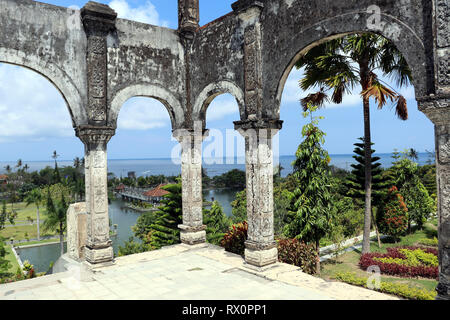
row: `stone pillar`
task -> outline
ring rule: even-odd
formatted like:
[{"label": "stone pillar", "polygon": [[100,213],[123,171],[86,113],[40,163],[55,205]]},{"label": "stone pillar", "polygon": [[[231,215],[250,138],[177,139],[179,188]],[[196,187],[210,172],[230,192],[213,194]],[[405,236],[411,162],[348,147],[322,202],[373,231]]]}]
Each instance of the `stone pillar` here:
[{"label": "stone pillar", "polygon": [[246,182],[247,204],[248,238],[245,244],[245,261],[250,265],[260,268],[277,262],[278,258],[278,254],[274,237],[273,198],[273,156],[272,139],[275,134],[281,129],[282,121],[276,120],[248,121],[235,121],[235,128],[245,137],[246,153]]},{"label": "stone pillar", "polygon": [[87,233],[87,223],[86,202],[76,203],[70,205],[67,214],[67,252],[70,258],[79,261],[84,260],[84,250],[86,245]]},{"label": "stone pillar", "polygon": [[253,120],[262,118],[263,103],[262,94],[262,84],[263,84],[261,43],[262,39],[260,17],[262,8],[264,7],[262,1],[248,0],[241,0],[232,4],[233,10],[238,13],[239,19],[244,29],[244,45],[243,49],[244,55],[244,60],[245,106],[245,115],[246,119]]},{"label": "stone pillar", "polygon": [[180,129],[174,131],[173,137],[181,143],[181,161],[182,183],[182,204],[183,224],[179,225],[181,242],[187,244],[192,245],[206,242],[206,227],[203,223],[203,206],[202,183],[202,141],[207,135],[209,131]]},{"label": "stone pillar", "polygon": [[188,33],[192,34],[196,31],[199,26],[199,0],[178,0],[178,11],[179,27],[179,31],[184,34],[184,33]]},{"label": "stone pillar", "polygon": [[438,217],[439,267],[439,283],[436,289],[438,293],[437,299],[450,300],[450,97],[439,97],[432,96],[422,99],[418,99],[419,103],[419,109],[425,113],[435,126],[436,165],[437,183],[437,191],[438,205],[437,203]]},{"label": "stone pillar", "polygon": [[107,91],[108,83],[107,66],[108,62],[107,51],[107,39],[108,35],[115,30],[115,22],[117,15],[111,8],[106,5],[90,1],[81,10],[81,16],[87,39],[87,73],[88,95],[88,103],[87,107],[89,122],[90,125],[99,125],[104,126],[107,122]]},{"label": "stone pillar", "polygon": [[87,237],[84,255],[87,262],[91,264],[95,264],[112,261],[113,259],[113,253],[112,242],[109,236],[108,193],[107,184],[107,144],[110,139],[115,133],[115,129],[109,127],[79,126],[76,131],[77,136],[82,140],[85,146],[85,176],[86,194],[87,226]]}]

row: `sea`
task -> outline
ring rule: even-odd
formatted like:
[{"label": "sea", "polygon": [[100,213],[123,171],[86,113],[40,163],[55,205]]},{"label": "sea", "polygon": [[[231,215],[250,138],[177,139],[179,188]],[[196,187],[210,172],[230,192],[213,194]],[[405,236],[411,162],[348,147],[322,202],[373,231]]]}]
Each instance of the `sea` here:
[{"label": "sea", "polygon": [[[134,172],[136,177],[141,176],[159,175],[174,176],[181,174],[181,166],[178,159],[173,160],[169,158],[162,158],[158,159],[108,159],[108,172],[112,173],[118,178],[128,176],[128,172]],[[233,169],[245,170],[245,158],[203,158],[203,167],[206,171],[207,175],[211,177],[221,175]],[[330,154],[331,161],[330,164],[346,170],[352,170],[351,165],[356,163],[352,154]],[[285,177],[293,171],[292,164],[296,156],[285,155],[274,159],[274,165],[281,164],[282,168],[281,176]],[[40,170],[47,166],[54,167],[54,160],[42,161],[28,161],[22,160],[23,164],[29,165],[29,172]],[[382,153],[373,155],[380,157],[379,161],[382,167],[387,168],[391,166],[393,161],[393,153]],[[435,159],[433,154],[427,153],[418,153],[418,160],[415,161],[420,165],[430,163],[434,163]],[[14,168],[15,162],[0,162],[0,174],[6,173],[5,166],[9,165]],[[58,167],[73,166],[73,160],[58,160]]]}]

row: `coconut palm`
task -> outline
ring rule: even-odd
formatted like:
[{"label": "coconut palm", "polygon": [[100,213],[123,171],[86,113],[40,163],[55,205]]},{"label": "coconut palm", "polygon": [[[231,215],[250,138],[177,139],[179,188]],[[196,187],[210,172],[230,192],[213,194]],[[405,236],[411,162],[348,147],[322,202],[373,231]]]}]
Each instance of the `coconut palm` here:
[{"label": "coconut palm", "polygon": [[363,253],[370,252],[371,198],[371,137],[369,100],[372,96],[378,105],[378,109],[383,108],[389,99],[395,106],[395,113],[402,120],[406,120],[408,116],[407,103],[405,98],[380,79],[375,72],[380,71],[386,76],[396,81],[399,87],[410,84],[411,72],[404,58],[394,45],[386,39],[376,34],[356,34],[328,41],[313,48],[300,58],[296,65],[298,69],[305,67],[305,76],[299,82],[301,88],[305,90],[315,87],[319,87],[321,91],[309,95],[300,101],[305,110],[309,102],[322,107],[328,99],[327,91],[332,91],[331,101],[337,104],[342,103],[343,97],[346,93],[350,93],[354,87],[360,86],[363,103],[364,126],[365,174],[365,213],[364,224]]},{"label": "coconut palm", "polygon": [[26,205],[28,207],[31,203],[32,204],[36,205],[37,211],[36,213],[37,217],[37,238],[39,242],[40,240],[40,216],[39,207],[42,202],[43,198],[41,190],[39,188],[35,188],[28,193],[25,199]]},{"label": "coconut palm", "polygon": [[45,220],[43,224],[43,229],[46,231],[55,231],[60,235],[60,239],[61,257],[64,253],[64,233],[66,229],[66,221],[67,223],[66,214],[68,206],[63,193],[61,193],[61,200],[54,202],[51,196],[50,192],[50,188],[48,188],[46,208],[47,210],[47,215]]}]

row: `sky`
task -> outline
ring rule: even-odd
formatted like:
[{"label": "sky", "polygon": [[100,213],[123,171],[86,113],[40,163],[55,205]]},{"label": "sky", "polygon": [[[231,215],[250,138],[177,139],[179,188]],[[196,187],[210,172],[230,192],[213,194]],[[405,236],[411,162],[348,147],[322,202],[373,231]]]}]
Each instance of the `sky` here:
[{"label": "sky", "polygon": [[[24,161],[38,161],[51,160],[52,151],[56,149],[62,161],[84,156],[84,148],[79,139],[75,137],[68,110],[62,97],[49,81],[40,75],[24,68],[0,63],[0,161],[15,161],[20,158]],[[173,150],[178,144],[171,137],[171,127],[168,113],[161,103],[149,98],[132,98],[125,103],[120,112],[116,134],[108,145],[108,159],[125,159],[170,158]],[[399,90],[408,100],[409,119],[405,121],[398,120],[389,104],[379,111],[373,102],[371,106],[371,119],[372,139],[376,153],[389,153],[396,149],[401,150],[413,148],[421,152],[434,151],[434,131],[432,123],[417,108],[417,104],[414,98],[414,88],[410,86]],[[330,154],[351,154],[357,138],[363,136],[363,123],[362,104],[358,88],[353,93],[345,97],[343,103],[339,105],[330,104],[316,114],[325,117],[320,123],[320,128],[326,132],[325,147]],[[303,75],[303,71],[294,69],[287,80],[282,97],[280,119],[284,121],[283,128],[278,135],[279,155],[294,155],[301,140],[301,129],[308,121],[302,117],[299,99],[309,94],[298,89],[298,81]],[[108,4],[117,12],[119,17],[171,28],[177,28],[177,0],[108,0],[99,2]],[[215,155],[206,148],[221,132],[223,136],[233,131],[233,121],[239,120],[238,106],[234,98],[227,93],[214,99],[207,111],[207,128],[211,130],[211,136],[204,144],[206,155]],[[225,0],[200,0],[200,24],[203,25],[231,11],[231,4],[235,1]],[[66,7],[81,8],[88,0],[48,0],[43,2]],[[237,155],[242,155],[243,150],[239,150]]]}]

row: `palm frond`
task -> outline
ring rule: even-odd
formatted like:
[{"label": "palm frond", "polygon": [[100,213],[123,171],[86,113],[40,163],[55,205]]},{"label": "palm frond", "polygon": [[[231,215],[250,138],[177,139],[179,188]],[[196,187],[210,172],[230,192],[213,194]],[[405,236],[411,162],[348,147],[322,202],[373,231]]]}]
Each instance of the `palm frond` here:
[{"label": "palm frond", "polygon": [[323,107],[324,103],[329,101],[327,94],[323,91],[323,87],[321,90],[315,93],[307,95],[306,97],[301,99],[300,103],[304,111],[306,112],[308,108],[308,104],[311,104],[320,108]]},{"label": "palm frond", "polygon": [[408,119],[408,115],[407,102],[405,98],[401,95],[398,95],[397,101],[396,104],[396,110],[395,112],[399,119],[403,120],[407,120]]},{"label": "palm frond", "polygon": [[377,103],[379,109],[383,108],[383,106],[387,103],[387,99],[390,99],[392,102],[398,98],[398,95],[392,90],[388,88],[382,84],[378,81],[375,80],[368,88],[361,93],[362,97],[366,99],[373,97]]}]

